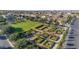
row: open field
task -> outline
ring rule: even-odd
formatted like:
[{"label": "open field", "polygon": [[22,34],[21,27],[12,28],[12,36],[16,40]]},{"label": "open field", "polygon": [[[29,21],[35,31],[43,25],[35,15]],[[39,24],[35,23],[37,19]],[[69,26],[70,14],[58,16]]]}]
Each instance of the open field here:
[{"label": "open field", "polygon": [[20,28],[24,31],[27,31],[31,29],[35,29],[35,27],[37,27],[41,25],[42,25],[42,23],[31,21],[27,20],[26,22],[22,22],[14,24],[11,25],[16,28]]}]

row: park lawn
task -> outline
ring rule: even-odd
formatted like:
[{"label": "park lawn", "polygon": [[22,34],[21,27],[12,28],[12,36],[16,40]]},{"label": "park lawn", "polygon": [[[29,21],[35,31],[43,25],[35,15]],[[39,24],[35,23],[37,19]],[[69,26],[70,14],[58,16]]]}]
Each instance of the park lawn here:
[{"label": "park lawn", "polygon": [[41,25],[42,25],[42,23],[33,21],[27,20],[26,22],[22,22],[14,24],[12,24],[12,27],[16,28],[20,28],[24,31],[27,31],[31,29],[35,29],[35,27],[37,27]]}]

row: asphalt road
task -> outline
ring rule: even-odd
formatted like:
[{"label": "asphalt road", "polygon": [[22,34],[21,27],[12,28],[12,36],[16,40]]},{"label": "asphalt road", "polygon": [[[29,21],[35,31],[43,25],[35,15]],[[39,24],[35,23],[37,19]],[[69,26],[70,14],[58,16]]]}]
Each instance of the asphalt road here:
[{"label": "asphalt road", "polygon": [[68,35],[65,40],[65,42],[62,47],[62,48],[67,49],[79,49],[79,18],[75,18],[75,20],[71,25],[71,29],[68,34]]},{"label": "asphalt road", "polygon": [[78,50],[79,48],[79,18],[77,18],[73,26],[72,25],[72,29],[74,29],[75,39],[74,37],[75,43],[75,45]]},{"label": "asphalt road", "polygon": [[0,49],[10,49],[11,47],[6,38],[6,37],[1,35],[0,38]]}]

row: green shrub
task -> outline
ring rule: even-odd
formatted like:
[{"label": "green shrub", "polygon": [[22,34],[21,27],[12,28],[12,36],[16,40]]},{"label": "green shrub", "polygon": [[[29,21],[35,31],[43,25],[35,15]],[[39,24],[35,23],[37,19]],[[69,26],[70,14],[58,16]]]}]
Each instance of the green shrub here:
[{"label": "green shrub", "polygon": [[20,48],[25,48],[27,46],[28,42],[26,39],[20,39],[16,41],[16,46],[14,47],[19,48],[22,49]]},{"label": "green shrub", "polygon": [[9,38],[10,41],[17,41],[18,37],[17,39],[18,35],[18,33],[14,33],[10,35]]},{"label": "green shrub", "polygon": [[68,33],[69,27],[64,34],[62,38],[57,47],[57,49],[61,48],[62,44],[63,44]]}]

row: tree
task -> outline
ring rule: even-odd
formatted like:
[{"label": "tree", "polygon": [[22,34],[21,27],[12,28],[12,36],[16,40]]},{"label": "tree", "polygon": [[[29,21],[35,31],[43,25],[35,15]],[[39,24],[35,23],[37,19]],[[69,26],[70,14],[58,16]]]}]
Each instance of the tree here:
[{"label": "tree", "polygon": [[67,23],[70,23],[72,19],[72,16],[70,14],[67,18]]},{"label": "tree", "polygon": [[4,25],[1,27],[2,33],[3,34],[7,33],[7,32],[9,28],[9,26],[8,25]]},{"label": "tree", "polygon": [[26,46],[29,42],[25,39],[24,38],[22,39],[17,40],[16,44],[16,48],[25,48]]},{"label": "tree", "polygon": [[2,16],[0,16],[0,25],[5,25],[6,23],[6,19]]},{"label": "tree", "polygon": [[15,32],[15,28],[8,25],[4,25],[2,28],[2,30],[3,32],[1,33],[6,34],[4,33],[9,34],[10,34]]},{"label": "tree", "polygon": [[9,40],[13,41],[17,41],[18,37],[18,33],[14,33],[9,36]]},{"label": "tree", "polygon": [[7,20],[2,16],[0,16],[0,22],[5,22]]},{"label": "tree", "polygon": [[15,28],[10,26],[9,28],[8,26],[7,32],[10,34],[15,32]]},{"label": "tree", "polygon": [[31,30],[27,31],[27,33],[29,36],[33,34],[32,33],[33,29],[29,29]]},{"label": "tree", "polygon": [[57,26],[53,24],[51,24],[51,31],[55,31],[57,28]]},{"label": "tree", "polygon": [[37,45],[33,44],[29,45],[25,48],[30,49],[38,49],[39,47]]}]

